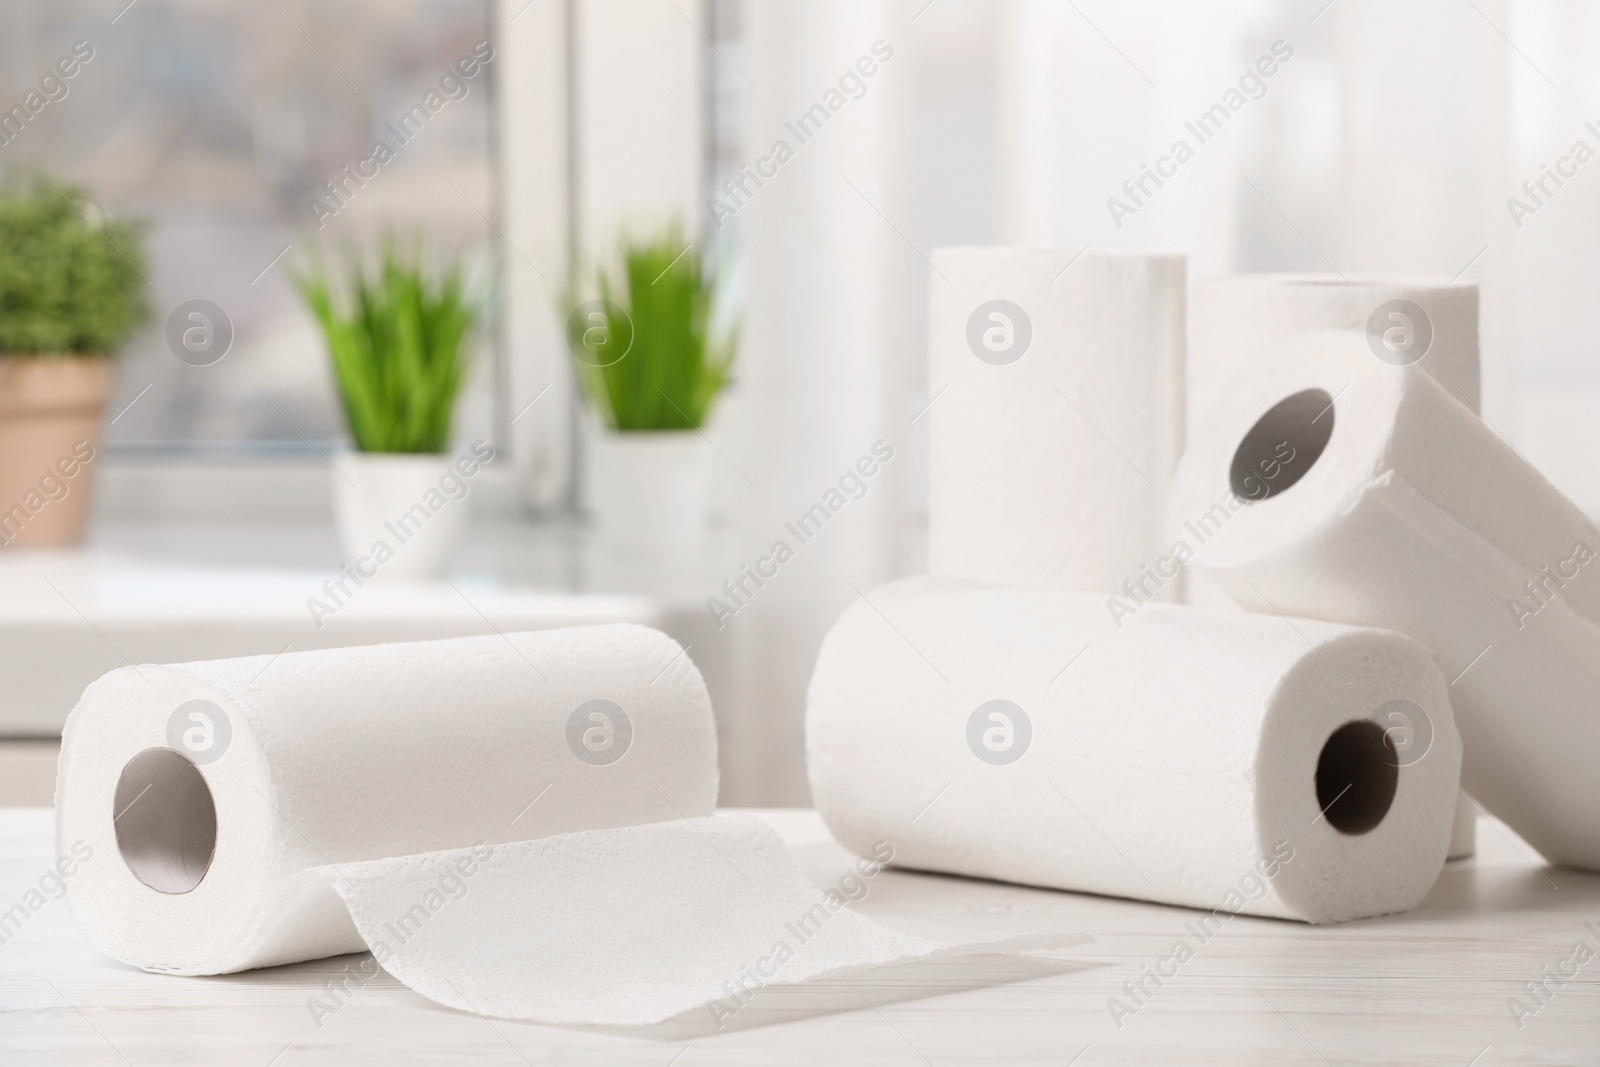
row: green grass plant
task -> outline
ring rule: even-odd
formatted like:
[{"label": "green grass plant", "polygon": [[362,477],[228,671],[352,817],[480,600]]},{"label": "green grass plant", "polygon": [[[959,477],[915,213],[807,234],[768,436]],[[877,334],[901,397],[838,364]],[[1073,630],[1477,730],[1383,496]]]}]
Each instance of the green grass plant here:
[{"label": "green grass plant", "polygon": [[567,302],[567,337],[579,383],[607,427],[626,432],[697,429],[703,425],[717,397],[729,380],[737,343],[737,328],[718,330],[712,320],[717,281],[704,269],[700,255],[683,237],[681,227],[673,224],[651,238],[621,241],[616,272],[598,268],[593,276],[599,299],[584,301],[570,290]]},{"label": "green grass plant", "polygon": [[426,269],[419,242],[404,249],[390,236],[369,268],[353,255],[343,263],[344,285],[339,287],[320,260],[295,278],[295,285],[323,332],[351,437],[360,451],[387,453],[442,453],[450,447],[454,411],[469,359],[469,347],[480,314],[481,301],[469,286],[463,264],[455,258],[436,271]]}]

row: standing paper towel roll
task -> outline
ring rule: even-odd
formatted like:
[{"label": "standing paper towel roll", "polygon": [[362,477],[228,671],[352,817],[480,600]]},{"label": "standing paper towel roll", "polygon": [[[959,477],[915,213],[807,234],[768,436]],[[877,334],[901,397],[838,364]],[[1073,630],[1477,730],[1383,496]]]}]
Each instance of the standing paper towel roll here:
[{"label": "standing paper towel roll", "polygon": [[[1584,515],[1490,429],[1429,376],[1378,361],[1359,333],[1311,333],[1295,341],[1294,359],[1240,380],[1234,393],[1214,410],[1183,460],[1171,514],[1171,535],[1192,547],[1199,571],[1248,607],[1400,629],[1424,642],[1445,670],[1464,743],[1462,788],[1556,863],[1600,868],[1600,782],[1591,765],[1600,746],[1600,580],[1593,575],[1600,536]],[[1236,492],[1244,476],[1268,470],[1275,472],[1265,498],[1243,503]]]},{"label": "standing paper towel roll", "polygon": [[[807,731],[811,784],[820,811],[838,840],[859,852],[880,838],[892,842],[898,864],[922,869],[1321,923],[1405,910],[1423,899],[1444,863],[1461,755],[1441,675],[1420,645],[1396,633],[1242,613],[1212,614],[1161,603],[1113,612],[1105,596],[913,579],[882,588],[848,610],[825,639],[809,691]],[[1395,741],[1393,715],[1431,726],[1431,745],[1421,753]]]},{"label": "standing paper towel roll", "polygon": [[[1399,366],[1414,363],[1446,386],[1447,391],[1475,410],[1480,406],[1480,363],[1478,329],[1478,292],[1475,283],[1423,277],[1346,277],[1314,274],[1246,274],[1197,281],[1191,301],[1186,426],[1191,440],[1210,406],[1225,397],[1233,380],[1262,366],[1275,366],[1295,357],[1294,338],[1308,331],[1346,329],[1364,333],[1374,354]],[[1474,852],[1476,812],[1464,795],[1459,804],[1449,857],[1458,859]],[[1196,606],[1217,609],[1236,607],[1233,601],[1201,575],[1188,576],[1186,601]]]},{"label": "standing paper towel roll", "polygon": [[947,248],[933,252],[929,371],[930,569],[936,574],[980,581],[1118,591],[1160,555],[1163,502],[1182,445],[1185,270],[1183,258],[1129,255],[1085,250],[1010,248]]},{"label": "standing paper towel roll", "polygon": [[[797,868],[771,830],[747,816],[711,817],[717,786],[714,722],[704,683],[682,648],[659,632],[636,626],[597,627],[116,670],[88,688],[64,730],[57,795],[57,853],[74,861],[68,903],[81,928],[109,955],[149,970],[199,976],[372,949],[375,965],[348,974],[357,990],[381,965],[418,992],[463,1010],[550,1022],[639,1024],[709,1004],[715,1019],[737,1011],[749,995],[739,976],[757,964],[766,982],[798,982],[828,971],[921,956],[1077,943],[1082,937],[1038,937],[956,946],[887,930],[820,892]],[[351,987],[307,1003],[318,1020],[340,1008]],[[880,849],[856,871],[869,878],[891,853]]]}]

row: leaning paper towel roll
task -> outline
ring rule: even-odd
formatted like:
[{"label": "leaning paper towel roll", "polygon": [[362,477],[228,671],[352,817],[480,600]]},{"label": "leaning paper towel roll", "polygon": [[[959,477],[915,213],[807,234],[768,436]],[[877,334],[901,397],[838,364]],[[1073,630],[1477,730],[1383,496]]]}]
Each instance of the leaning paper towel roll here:
[{"label": "leaning paper towel roll", "polygon": [[798,982],[828,971],[921,956],[1076,943],[1081,937],[1049,937],[955,946],[889,930],[825,897],[795,865],[771,829],[746,816],[712,816],[717,786],[714,722],[704,683],[682,648],[658,631],[636,626],[603,626],[117,670],[90,686],[65,726],[57,794],[57,853],[80,860],[67,890],[79,926],[108,954],[151,971],[213,974],[365,950],[406,985],[444,1004],[481,1013],[561,1023],[648,1024],[702,1005],[730,1014],[729,985],[760,960],[764,982]]},{"label": "leaning paper towel roll", "polygon": [[[1211,405],[1226,397],[1235,378],[1302,357],[1305,350],[1291,342],[1306,332],[1329,329],[1361,331],[1376,358],[1398,365],[1415,365],[1441,382],[1451,394],[1476,410],[1480,403],[1479,304],[1477,284],[1440,278],[1263,273],[1197,280],[1191,296],[1186,425],[1191,441]],[[1476,812],[1465,795],[1460,798],[1450,854],[1454,859],[1474,852]],[[1201,575],[1189,574],[1185,590],[1188,604],[1217,609],[1237,607],[1233,600]]]},{"label": "leaning paper towel roll", "polygon": [[[1420,645],[1398,634],[1319,622],[1149,604],[1128,615],[1111,612],[1105,596],[912,579],[877,590],[848,610],[825,639],[809,691],[807,733],[811,784],[819,810],[839,841],[859,852],[879,838],[893,843],[897,863],[921,869],[1322,923],[1405,910],[1423,899],[1444,863],[1461,756],[1443,679]],[[1401,720],[1432,737],[1426,747],[1409,747],[1394,731]]]},{"label": "leaning paper towel roll", "polygon": [[929,381],[929,560],[932,573],[972,580],[1118,591],[1160,555],[1165,495],[1182,446],[1185,270],[1183,258],[1041,248],[945,248],[932,253]]},{"label": "leaning paper towel roll", "polygon": [[[1191,298],[1187,384],[1186,433],[1191,444],[1211,407],[1228,396],[1235,380],[1306,358],[1307,349],[1292,342],[1302,334],[1340,328],[1363,333],[1375,357],[1401,365],[1418,365],[1475,409],[1479,403],[1478,291],[1475,283],[1423,277],[1342,277],[1337,275],[1266,273],[1198,279]],[[1236,606],[1224,593],[1201,576],[1190,575],[1185,599],[1196,606],[1218,608]]]},{"label": "leaning paper towel roll", "polygon": [[[1464,744],[1462,783],[1465,790],[1555,862],[1600,869],[1600,782],[1591,765],[1600,748],[1600,566],[1595,562],[1600,536],[1586,518],[1508,444],[1428,375],[1377,360],[1360,333],[1333,331],[1302,336],[1294,360],[1244,376],[1215,408],[1184,459],[1172,505],[1170,533],[1193,547],[1198,570],[1248,607],[1398,629],[1424,641],[1445,671]],[[1249,503],[1240,500],[1241,479],[1270,471],[1269,492]]]}]

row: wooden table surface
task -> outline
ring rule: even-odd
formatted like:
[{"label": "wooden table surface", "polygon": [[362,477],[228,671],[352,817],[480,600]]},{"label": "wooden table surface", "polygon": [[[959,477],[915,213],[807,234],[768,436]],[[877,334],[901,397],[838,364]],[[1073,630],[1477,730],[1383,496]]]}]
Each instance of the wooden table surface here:
[{"label": "wooden table surface", "polygon": [[[308,1064],[502,1064],[585,1063],[680,1067],[708,1064],[1227,1064],[1417,1064],[1486,1067],[1499,1064],[1600,1065],[1600,875],[1552,868],[1496,824],[1483,823],[1477,857],[1449,864],[1425,905],[1410,914],[1326,928],[1238,916],[1202,946],[1184,926],[1199,914],[1179,908],[891,871],[876,877],[860,909],[885,923],[932,936],[997,936],[1040,929],[1088,931],[1096,942],[1045,957],[981,957],[888,969],[810,986],[765,990],[720,1033],[697,1016],[650,1029],[561,1028],[485,1019],[439,1007],[382,974],[318,1027],[306,1004],[332,974],[361,957],[346,957],[210,979],[145,974],[102,957],[80,936],[59,900],[45,904],[0,944],[0,1065],[226,1065],[292,1067]],[[47,809],[0,810],[0,911],[11,908],[47,871],[52,828]],[[849,862],[810,812],[765,812],[818,883],[834,883]],[[1133,1012],[1113,1020],[1110,998],[1134,1005],[1123,989],[1183,938],[1196,954]],[[1543,980],[1548,993],[1531,999],[1523,984]]]}]

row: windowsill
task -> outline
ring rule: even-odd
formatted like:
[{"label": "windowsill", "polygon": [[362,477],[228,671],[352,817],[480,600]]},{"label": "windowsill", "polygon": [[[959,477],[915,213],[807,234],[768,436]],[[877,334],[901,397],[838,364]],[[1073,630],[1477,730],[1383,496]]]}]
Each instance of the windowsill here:
[{"label": "windowsill", "polygon": [[[336,594],[342,562],[331,515],[328,468],[321,462],[129,463],[110,459],[98,473],[94,511],[83,547],[58,550],[0,550],[0,668],[9,684],[0,694],[0,737],[45,737],[57,732],[83,687],[103,672],[131,663],[172,662],[363,644],[621,621],[660,626],[687,646],[703,635],[705,597],[721,580],[713,538],[689,553],[682,544],[639,546],[606,543],[578,516],[531,517],[521,513],[509,479],[476,481],[464,502],[474,516],[444,581],[404,583],[380,577],[357,589],[348,577]],[[715,689],[716,663],[700,662]]]},{"label": "windowsill", "polygon": [[[342,564],[332,510],[329,465],[319,456],[289,458],[269,455],[258,458],[178,459],[109,456],[97,474],[94,508],[83,548],[111,557],[211,567],[336,572]],[[471,510],[468,532],[449,568],[452,579],[485,588],[641,596],[668,603],[700,602],[723,581],[724,540],[710,533],[700,545],[611,543],[598,535],[584,517],[569,512],[535,513],[525,507],[508,467],[490,467],[474,478],[463,504]]]},{"label": "windowsill", "polygon": [[[230,450],[201,453],[105,449],[101,451],[96,474],[95,515],[117,523],[126,520],[198,521],[284,521],[331,526],[330,464],[321,454],[305,450],[248,452]],[[475,512],[508,519],[525,517],[509,468],[503,460],[486,466],[472,481],[469,494]]]}]

